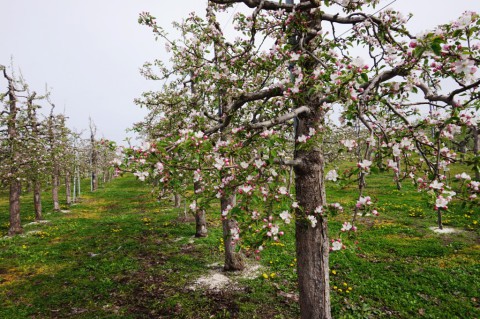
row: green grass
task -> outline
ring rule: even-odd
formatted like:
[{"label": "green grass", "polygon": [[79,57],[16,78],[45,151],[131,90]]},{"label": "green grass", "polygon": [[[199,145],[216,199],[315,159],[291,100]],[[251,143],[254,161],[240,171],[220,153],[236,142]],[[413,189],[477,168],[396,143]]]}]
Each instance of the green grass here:
[{"label": "green grass", "polygon": [[[52,213],[49,198],[45,193],[45,217],[49,224],[25,226],[25,231],[38,230],[36,234],[0,240],[0,318],[265,318],[297,318],[299,309],[293,297],[296,293],[296,264],[292,231],[287,232],[280,243],[269,243],[260,261],[263,267],[257,278],[239,280],[239,289],[217,292],[188,289],[196,279],[209,271],[209,265],[222,262],[220,221],[216,212],[209,214],[209,238],[193,239],[194,223],[180,220],[184,212],[172,208],[169,202],[157,203],[145,185],[128,176],[113,181],[95,193],[85,192],[81,202],[69,208],[70,213]],[[402,191],[396,191],[389,175],[370,174],[366,194],[377,199],[381,215],[377,218],[361,217],[358,222],[359,231],[348,241],[348,249],[330,254],[332,309],[334,318],[480,318],[480,263],[479,229],[480,213],[478,208],[462,208],[455,204],[445,216],[448,226],[465,230],[460,233],[438,235],[429,230],[428,226],[435,226],[435,214],[429,207],[425,198],[406,182]],[[356,192],[353,186],[343,188],[329,183],[327,195],[330,202],[339,201],[347,210],[355,204]],[[5,235],[8,229],[8,208],[5,196],[0,196],[0,234]],[[349,218],[345,213],[330,219],[331,237],[336,237],[343,221]],[[33,214],[30,197],[25,196],[22,217],[23,224],[33,221]]]}]

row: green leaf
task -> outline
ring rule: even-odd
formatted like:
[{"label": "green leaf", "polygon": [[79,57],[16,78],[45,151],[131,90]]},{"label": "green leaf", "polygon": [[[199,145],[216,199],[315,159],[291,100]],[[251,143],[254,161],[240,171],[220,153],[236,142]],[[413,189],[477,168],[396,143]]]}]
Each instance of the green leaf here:
[{"label": "green leaf", "polygon": [[365,73],[361,73],[361,75],[360,75],[362,79],[366,82],[368,82],[369,78],[368,80],[368,75]]},{"label": "green leaf", "polygon": [[435,42],[433,42],[430,46],[432,50],[436,55],[440,55],[441,53],[441,47],[439,43]]},{"label": "green leaf", "polygon": [[419,58],[421,57],[425,50],[425,48],[421,46],[419,46],[415,48],[413,54],[415,58]]},{"label": "green leaf", "polygon": [[464,30],[459,29],[457,30],[453,33],[453,37],[457,37],[461,35],[463,31]]}]

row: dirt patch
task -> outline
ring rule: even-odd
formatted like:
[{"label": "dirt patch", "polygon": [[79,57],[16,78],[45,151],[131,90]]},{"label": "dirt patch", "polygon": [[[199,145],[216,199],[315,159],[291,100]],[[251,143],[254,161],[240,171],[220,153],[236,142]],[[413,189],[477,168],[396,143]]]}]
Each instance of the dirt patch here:
[{"label": "dirt patch", "polygon": [[236,300],[235,295],[228,291],[217,291],[215,292],[206,292],[205,294],[209,299],[213,301],[212,304],[212,309],[210,309],[210,313],[221,314],[225,316],[225,318],[238,318],[239,311],[239,307],[235,300]]},{"label": "dirt patch", "polygon": [[438,227],[429,227],[429,229],[436,233],[440,234],[444,234],[459,233],[463,232],[463,230],[452,228],[447,227],[443,227],[443,229],[439,229]]},{"label": "dirt patch", "polygon": [[48,220],[38,220],[40,221],[36,221],[28,223],[23,225],[24,227],[36,225],[46,224],[50,224],[51,222]]},{"label": "dirt patch", "polygon": [[261,267],[259,264],[247,263],[245,269],[239,272],[224,272],[221,263],[215,263],[208,266],[211,270],[205,275],[197,279],[193,284],[188,287],[189,290],[193,290],[202,289],[213,293],[223,291],[229,291],[242,290],[242,288],[237,281],[240,279],[254,279],[260,276],[261,272]]}]

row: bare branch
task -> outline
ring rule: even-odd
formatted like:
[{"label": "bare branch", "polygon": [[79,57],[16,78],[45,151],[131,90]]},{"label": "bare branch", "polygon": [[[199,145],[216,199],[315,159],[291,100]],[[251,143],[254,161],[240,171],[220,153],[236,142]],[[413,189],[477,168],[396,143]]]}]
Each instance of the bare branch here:
[{"label": "bare branch", "polygon": [[316,1],[302,2],[298,4],[293,4],[281,3],[274,1],[252,0],[209,0],[210,2],[218,4],[226,4],[243,3],[247,6],[251,8],[256,8],[261,5],[262,2],[264,2],[262,9],[265,10],[277,10],[282,9],[287,12],[291,12],[295,10],[305,10],[315,8],[321,5]]},{"label": "bare branch", "polygon": [[455,96],[458,94],[477,87],[480,85],[480,80],[478,80],[470,85],[457,89],[451,92],[448,96],[446,95],[438,95],[434,94],[426,84],[422,83],[417,83],[416,86],[422,90],[424,94],[426,99],[430,101],[439,101],[453,106]]},{"label": "bare branch", "polygon": [[303,163],[304,162],[300,159],[287,160],[280,158],[276,158],[275,160],[274,158],[274,163],[282,165],[291,166],[295,167],[296,166],[301,166]]},{"label": "bare branch", "polygon": [[278,87],[274,87],[266,90],[262,90],[257,92],[247,93],[241,95],[237,98],[231,104],[227,106],[226,111],[226,115],[221,123],[205,131],[205,134],[208,135],[212,134],[223,128],[227,127],[230,123],[236,111],[242,107],[246,103],[259,100],[266,98],[270,98],[278,96],[282,96],[284,90]]},{"label": "bare branch", "polygon": [[253,129],[257,129],[268,128],[285,122],[294,118],[300,114],[303,113],[308,113],[311,111],[309,107],[305,106],[301,106],[291,112],[270,120],[257,123],[250,125],[249,127]]}]

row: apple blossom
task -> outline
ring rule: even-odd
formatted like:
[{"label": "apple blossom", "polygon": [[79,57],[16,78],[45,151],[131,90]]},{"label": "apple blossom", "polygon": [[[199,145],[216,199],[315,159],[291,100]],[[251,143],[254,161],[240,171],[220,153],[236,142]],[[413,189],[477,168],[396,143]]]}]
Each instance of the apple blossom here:
[{"label": "apple blossom", "polygon": [[338,177],[339,177],[337,172],[335,171],[337,170],[331,170],[326,174],[325,179],[331,181],[335,181],[333,182],[337,181]]},{"label": "apple blossom", "polygon": [[308,214],[307,219],[310,223],[312,228],[315,228],[317,224],[317,220],[315,216],[311,215],[309,215]]}]

